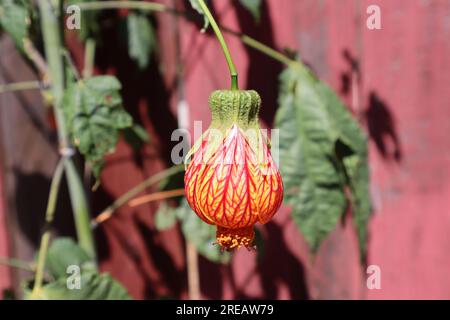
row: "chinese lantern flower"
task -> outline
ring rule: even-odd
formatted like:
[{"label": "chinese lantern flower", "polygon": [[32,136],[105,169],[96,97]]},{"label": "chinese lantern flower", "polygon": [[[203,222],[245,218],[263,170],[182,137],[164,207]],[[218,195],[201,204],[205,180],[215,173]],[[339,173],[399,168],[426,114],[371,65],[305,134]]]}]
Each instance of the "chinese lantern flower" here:
[{"label": "chinese lantern flower", "polygon": [[216,239],[222,250],[232,250],[243,246],[249,248],[253,246],[254,232],[253,225],[258,222],[265,224],[270,220],[280,207],[283,196],[283,185],[279,171],[271,156],[268,139],[262,134],[258,122],[258,114],[261,103],[261,99],[256,91],[220,90],[212,93],[209,100],[212,117],[211,126],[194,145],[186,159],[190,161],[185,172],[185,192],[188,203],[195,213],[205,222],[217,226]]}]

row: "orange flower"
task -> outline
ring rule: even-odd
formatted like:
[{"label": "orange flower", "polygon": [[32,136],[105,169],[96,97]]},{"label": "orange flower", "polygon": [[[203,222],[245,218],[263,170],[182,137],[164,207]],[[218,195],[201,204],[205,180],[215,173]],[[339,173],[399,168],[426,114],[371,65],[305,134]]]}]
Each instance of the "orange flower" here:
[{"label": "orange flower", "polygon": [[283,187],[280,173],[273,160],[266,139],[262,134],[258,124],[258,113],[261,102],[259,95],[254,91],[223,90],[214,92],[209,99],[212,112],[212,121],[210,127],[192,149],[188,158],[192,157],[185,174],[185,189],[186,197],[191,207],[203,221],[217,226],[217,243],[224,249],[229,250],[243,246],[248,248],[252,247],[254,235],[253,225],[257,222],[266,223],[271,219],[281,205],[283,194]]}]

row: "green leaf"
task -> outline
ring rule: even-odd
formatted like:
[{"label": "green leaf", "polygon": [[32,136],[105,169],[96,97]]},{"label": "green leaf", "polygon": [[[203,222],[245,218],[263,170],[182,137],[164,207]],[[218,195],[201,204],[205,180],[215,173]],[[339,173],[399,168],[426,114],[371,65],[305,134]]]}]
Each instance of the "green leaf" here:
[{"label": "green leaf", "polygon": [[352,193],[351,199],[355,225],[356,225],[360,248],[361,258],[364,261],[366,257],[366,252],[367,230],[369,219],[372,209],[369,186],[369,168],[367,164],[367,158],[361,158],[361,163],[352,177],[350,182]]},{"label": "green leaf", "polygon": [[190,209],[189,205],[184,198],[177,210],[177,216],[181,224],[181,228],[185,238],[189,241],[196,247],[198,252],[204,257],[209,260],[216,263],[229,263],[231,256],[228,252],[221,252],[219,245],[214,245],[216,238],[216,226],[207,224],[203,221]]},{"label": "green leaf", "polygon": [[20,50],[24,50],[24,42],[29,36],[28,30],[31,24],[30,5],[27,1],[21,0],[0,0],[0,24],[3,29],[13,38],[15,44]]},{"label": "green leaf", "polygon": [[[32,294],[31,290],[32,282],[28,281],[23,285],[26,299],[59,300],[124,300],[131,299],[126,290],[123,286],[106,273],[99,274],[94,263],[86,252],[75,242],[70,238],[56,238],[51,244],[46,257],[46,265],[48,273],[56,280],[44,284],[38,292]],[[76,275],[80,275],[80,286],[76,287]],[[72,266],[78,266],[78,272],[67,268]],[[71,287],[69,284],[75,285]]]},{"label": "green leaf", "polygon": [[339,135],[336,147],[342,146],[338,152],[338,156],[344,167],[347,178],[347,183],[350,187],[351,191],[351,196],[352,210],[354,217],[354,222],[357,230],[362,260],[365,256],[367,235],[367,226],[372,208],[371,203],[369,185],[369,171],[367,155],[367,137],[360,128],[358,124],[344,105],[333,91],[323,83],[319,88],[320,94],[326,98],[326,102],[327,109],[334,122]]},{"label": "green leaf", "polygon": [[132,118],[122,107],[122,100],[119,91],[121,87],[120,83],[114,76],[96,76],[85,81],[81,81],[71,84],[66,90],[63,101],[63,108],[74,143],[80,151],[92,165],[94,175],[98,178],[103,164],[103,159],[105,155],[114,151],[118,140],[118,133],[120,129],[124,129],[132,126],[133,122]]},{"label": "green leaf", "polygon": [[239,0],[242,6],[246,8],[252,15],[257,23],[260,19],[260,15],[261,15],[260,11],[261,9],[261,5],[262,1],[260,0]]},{"label": "green leaf", "polygon": [[[207,29],[209,25],[209,21],[200,5],[198,0],[189,0],[192,7],[195,10],[200,14],[202,15],[204,19],[204,23],[203,27],[201,31],[203,32]],[[208,1],[205,0],[206,5]]]},{"label": "green leaf", "polygon": [[46,261],[46,266],[51,276],[56,279],[67,276],[67,269],[70,265],[74,265],[81,266],[91,262],[89,255],[70,238],[63,237],[56,239],[52,242],[47,254]]},{"label": "green leaf", "polygon": [[367,153],[367,138],[356,121],[342,102],[332,89],[322,82],[317,82],[317,88],[318,94],[324,99],[324,103],[330,118],[332,119],[335,129],[338,133],[338,138],[352,150],[356,154],[361,155]]},{"label": "green leaf", "polygon": [[360,237],[360,247],[364,248],[366,224],[370,210],[370,197],[368,193],[368,177],[363,168],[367,168],[366,139],[358,124],[333,91],[327,86],[315,78],[306,67],[294,65],[284,71],[280,78],[281,83],[279,100],[280,106],[276,116],[276,124],[280,131],[280,166],[285,187],[285,201],[292,206],[292,216],[313,251],[317,250],[321,242],[334,228],[346,210],[347,203],[344,191],[346,186],[350,186],[355,219]]},{"label": "green leaf", "polygon": [[140,69],[144,69],[148,66],[152,53],[156,51],[157,47],[157,41],[155,32],[153,26],[145,15],[134,13],[130,13],[127,17],[128,50],[131,58],[136,61],[137,64]]},{"label": "green leaf", "polygon": [[326,187],[314,184],[311,180],[306,179],[300,186],[300,191],[298,195],[298,202],[294,205],[292,211],[293,219],[300,228],[305,238],[315,253],[319,247],[322,240],[328,235],[330,231],[334,229],[339,219],[345,212],[347,206],[344,193],[341,188],[333,187]]},{"label": "green leaf", "polygon": [[327,113],[315,89],[314,84],[310,83],[309,74],[291,67],[282,73],[281,80],[280,106],[276,116],[276,124],[280,131],[280,151],[281,167],[287,203],[297,202],[299,187],[303,179],[307,178],[319,185],[338,185],[340,181],[336,165],[332,160],[334,149],[334,142],[335,133]]},{"label": "green leaf", "polygon": [[125,288],[121,284],[116,281],[107,273],[99,274],[94,271],[81,271],[80,288],[69,289],[68,283],[70,275],[44,285],[36,295],[31,296],[31,292],[26,292],[25,299],[31,299],[29,298],[44,300],[130,300],[131,298]]},{"label": "green leaf", "polygon": [[165,201],[160,203],[160,205],[158,209],[155,214],[155,226],[157,230],[162,231],[172,228],[175,224],[177,220],[176,208],[174,208],[170,206]]}]

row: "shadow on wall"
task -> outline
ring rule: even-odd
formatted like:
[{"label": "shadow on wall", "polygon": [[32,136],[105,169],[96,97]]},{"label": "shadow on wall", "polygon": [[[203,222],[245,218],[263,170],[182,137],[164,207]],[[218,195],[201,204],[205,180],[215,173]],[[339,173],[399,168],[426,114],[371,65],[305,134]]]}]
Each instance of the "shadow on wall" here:
[{"label": "shadow on wall", "polygon": [[[22,232],[35,247],[39,246],[42,229],[44,225],[47,202],[51,182],[49,178],[39,173],[25,173],[17,169],[13,169],[16,181],[15,202],[17,213],[18,224]],[[75,229],[66,180],[62,179],[55,213],[54,222],[51,227],[61,236],[69,236],[75,238]]]},{"label": "shadow on wall", "polygon": [[[249,270],[247,277],[240,284],[236,283],[232,265],[222,265],[213,263],[203,258],[200,259],[201,289],[204,296],[213,299],[219,299],[223,298],[223,280],[229,281],[233,294],[233,299],[278,299],[280,286],[286,287],[289,293],[290,299],[309,299],[309,295],[304,272],[304,267],[300,260],[287,248],[283,235],[283,231],[281,226],[273,222],[270,222],[263,227],[264,231],[264,243],[261,255],[251,254],[246,259],[257,259],[257,265],[253,270]],[[261,295],[257,296],[250,296],[245,291],[255,277],[259,277],[262,289]],[[277,261],[280,263],[273,263]]]},{"label": "shadow on wall", "polygon": [[[401,144],[397,132],[396,123],[389,106],[375,91],[370,91],[368,99],[368,105],[363,114],[357,114],[356,116],[366,123],[370,139],[373,140],[378,151],[385,160],[390,161],[401,162],[403,154],[402,155]],[[361,73],[358,59],[351,54],[349,50],[345,49],[342,54],[344,59],[348,65],[348,71],[341,73],[341,84],[340,93],[345,96],[351,95],[352,89],[352,85],[356,85],[361,89]]]},{"label": "shadow on wall", "polygon": [[[120,268],[126,265],[128,270],[130,265],[136,272],[126,277],[133,280],[123,282],[123,285],[129,287],[137,279],[143,283],[143,292],[139,293],[139,297],[146,299],[157,299],[166,297],[175,298],[179,298],[186,290],[186,270],[178,270],[171,254],[161,244],[161,240],[158,236],[159,232],[152,228],[148,223],[138,216],[136,212],[127,210],[120,214],[119,210],[113,218],[101,225],[96,230],[96,240],[99,257],[99,261],[107,261],[111,258],[112,254],[111,250],[115,250],[115,256],[120,251],[120,257],[123,262],[121,266],[113,265],[108,265],[106,269],[113,274],[120,273]],[[94,212],[99,212],[114,200],[104,189],[99,189],[94,200]],[[130,232],[138,234],[138,238],[142,239],[145,246],[144,251],[137,245],[135,240],[131,241],[129,237]],[[114,238],[117,245],[112,245],[108,238]],[[153,274],[151,274],[148,265],[152,265]],[[168,292],[163,297],[159,292]]]},{"label": "shadow on wall", "polygon": [[[152,139],[152,144],[158,147],[158,153],[168,165],[172,164],[170,157],[172,148],[177,143],[171,141],[171,134],[177,127],[177,120],[171,111],[170,106],[170,99],[174,86],[168,88],[165,83],[160,71],[158,59],[153,55],[145,69],[141,70],[137,67],[135,62],[131,60],[128,54],[127,40],[125,36],[126,32],[122,32],[122,28],[126,28],[126,20],[115,13],[111,13],[109,18],[115,21],[103,28],[101,38],[105,39],[102,46],[98,48],[96,59],[96,65],[105,73],[110,69],[114,69],[117,76],[122,84],[122,91],[123,103],[127,110],[139,124],[151,124],[151,128],[157,139]],[[144,160],[141,152],[136,147],[134,158],[135,164],[142,168]],[[156,23],[154,19],[150,19],[152,24],[157,28]]]},{"label": "shadow on wall", "polygon": [[340,93],[346,96],[351,94],[352,86],[352,78],[355,76],[359,86],[361,84],[360,82],[361,76],[360,72],[359,61],[354,57],[352,55],[349,50],[345,49],[342,54],[344,59],[347,62],[349,70],[341,74],[341,84]]},{"label": "shadow on wall", "polygon": [[157,236],[157,234],[161,232],[149,226],[149,225],[135,216],[135,223],[146,246],[146,251],[159,275],[160,282],[164,284],[167,288],[169,296],[180,297],[182,293],[186,291],[187,283],[187,273],[185,268],[177,269],[175,261],[171,254],[161,244]]},{"label": "shadow on wall", "polygon": [[[283,236],[283,227],[274,222],[270,222],[264,226],[265,230],[264,243],[264,256],[259,260],[255,271],[249,274],[258,274],[261,279],[261,283],[263,291],[263,296],[259,297],[250,297],[243,293],[250,279],[243,283],[241,287],[235,287],[236,299],[251,299],[255,298],[270,299],[279,299],[279,289],[280,285],[284,285],[288,289],[289,293],[290,299],[309,299],[309,294],[307,284],[305,279],[305,275],[303,263],[288,249]],[[276,263],[273,261],[279,261]]]},{"label": "shadow on wall", "polygon": [[397,133],[395,120],[388,106],[374,91],[369,94],[369,104],[365,114],[365,119],[367,123],[370,138],[375,142],[377,149],[384,159],[397,162],[401,162],[402,158],[401,144]]}]

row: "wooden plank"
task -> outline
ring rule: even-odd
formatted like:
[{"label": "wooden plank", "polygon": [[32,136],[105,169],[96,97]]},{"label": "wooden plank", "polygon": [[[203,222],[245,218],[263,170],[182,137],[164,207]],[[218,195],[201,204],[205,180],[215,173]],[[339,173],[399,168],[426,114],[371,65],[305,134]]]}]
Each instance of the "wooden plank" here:
[{"label": "wooden plank", "polygon": [[449,237],[450,221],[450,152],[448,137],[450,132],[449,109],[450,94],[448,88],[450,81],[450,31],[448,20],[450,13],[450,2],[437,0],[431,1],[363,1],[367,5],[374,2],[380,5],[382,14],[382,31],[363,30],[364,58],[362,62],[363,83],[367,119],[371,134],[370,159],[372,170],[372,189],[375,202],[375,213],[370,230],[369,262],[381,266],[382,290],[368,290],[368,298],[433,299],[448,299],[450,295],[450,279],[447,274],[450,263]]}]

